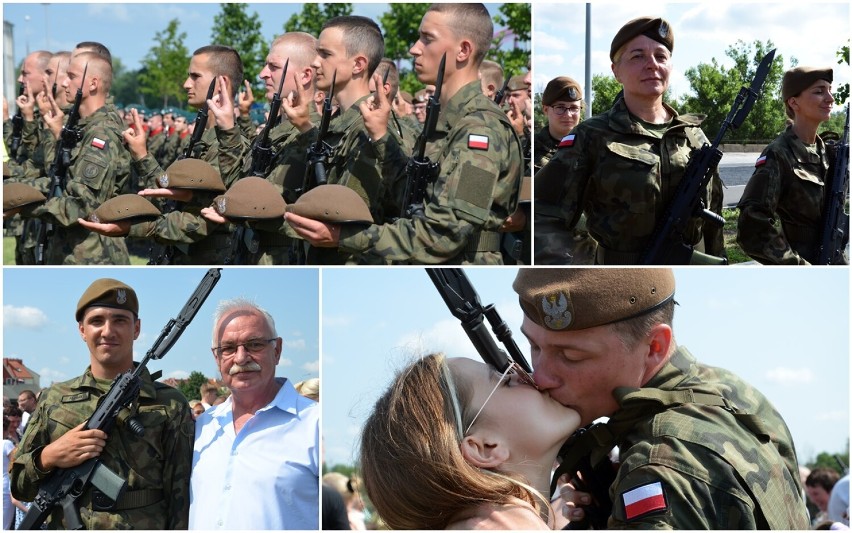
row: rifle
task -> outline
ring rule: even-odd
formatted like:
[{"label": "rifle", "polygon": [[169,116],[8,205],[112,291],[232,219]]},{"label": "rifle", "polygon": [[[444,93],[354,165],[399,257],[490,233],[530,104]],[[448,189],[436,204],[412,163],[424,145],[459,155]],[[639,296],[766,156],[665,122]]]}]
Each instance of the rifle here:
[{"label": "rifle", "polygon": [[195,119],[193,132],[189,143],[181,155],[177,159],[183,159],[193,157],[194,146],[199,142],[206,128],[208,119],[208,106],[207,101],[211,99],[215,91],[216,83],[216,78],[214,77],[210,84],[204,104],[199,109]]},{"label": "rifle", "polygon": [[[66,122],[62,128],[56,147],[54,159],[49,169],[50,183],[48,199],[57,198],[63,195],[67,181],[67,173],[71,163],[71,153],[75,146],[82,138],[82,133],[78,127],[80,116],[80,107],[82,100],[82,87],[85,82],[88,64],[86,64],[81,79],[80,86],[76,92],[74,103],[67,116]],[[45,265],[45,250],[48,238],[54,233],[53,222],[43,221],[37,227],[36,265]]]},{"label": "rifle", "polygon": [[849,214],[844,211],[845,203],[848,196],[849,186],[849,105],[847,104],[845,125],[841,139],[834,144],[835,157],[828,174],[831,181],[826,183],[826,194],[819,250],[817,256],[817,265],[844,264],[843,253],[849,238]]},{"label": "rifle", "polygon": [[503,102],[511,77],[507,71],[504,83],[501,89],[500,89],[495,93],[494,102],[499,106],[501,106]]},{"label": "rifle", "polygon": [[271,164],[273,159],[273,154],[271,144],[269,137],[270,132],[278,118],[282,101],[281,95],[289,64],[289,57],[285,63],[279,84],[278,90],[274,94],[271,102],[269,115],[267,123],[256,141],[252,150],[252,166],[248,175],[264,177],[269,173]]},{"label": "rifle", "polygon": [[689,220],[694,217],[701,217],[707,223],[722,227],[725,219],[704,207],[702,197],[723,155],[718,147],[729,127],[735,130],[742,124],[759,96],[775,55],[774,48],[760,62],[750,87],[743,86],[737,96],[730,112],[723,122],[722,126],[711,146],[705,144],[692,155],[683,176],[665,213],[653,232],[648,245],[638,263],[646,265],[665,265],[688,264],[695,259],[718,264],[726,264],[728,260],[694,252],[693,246],[684,242],[684,235]]},{"label": "rifle", "polygon": [[[213,268],[209,270],[180,312],[176,319],[170,319],[155,342],[138,365],[116,377],[107,393],[101,397],[95,410],[82,429],[99,429],[109,434],[118,422],[139,437],[143,437],[145,428],[126,411],[137,402],[142,383],[140,377],[149,360],[162,358],[172,347],[192,320],[221,277],[220,269]],[[125,490],[127,482],[102,463],[101,459],[96,457],[88,460],[75,467],[55,470],[42,484],[19,529],[39,529],[50,513],[57,507],[62,507],[66,528],[71,529],[83,529],[76,501],[93,486],[111,499],[114,505]]]},{"label": "rifle", "polygon": [[406,179],[406,185],[400,217],[405,218],[423,217],[425,208],[424,203],[427,185],[436,179],[440,170],[439,164],[431,161],[425,154],[426,145],[428,140],[434,133],[440,111],[440,94],[441,94],[446,61],[446,52],[442,57],[439,67],[435,93],[429,97],[423,129],[416,141],[412,157],[408,161],[405,171]]},{"label": "rifle", "polygon": [[[16,159],[22,138],[23,119],[20,108],[19,106],[16,113],[11,120],[13,128],[11,136],[9,149],[12,159]],[[22,81],[19,85],[18,98],[24,94],[26,86]]]},{"label": "rifle", "polygon": [[336,79],[336,69],[333,74],[331,86],[323,104],[323,111],[316,141],[309,148],[307,158],[308,164],[302,186],[297,192],[297,197],[317,186],[327,184],[326,164],[333,151],[333,149],[325,140],[328,135],[328,131],[332,113],[332,104]]},{"label": "rifle", "polygon": [[235,222],[235,228],[233,233],[230,254],[224,261],[224,265],[242,265],[246,263],[246,254],[254,254],[258,251],[259,245],[259,240],[252,228],[248,227],[246,222]]}]

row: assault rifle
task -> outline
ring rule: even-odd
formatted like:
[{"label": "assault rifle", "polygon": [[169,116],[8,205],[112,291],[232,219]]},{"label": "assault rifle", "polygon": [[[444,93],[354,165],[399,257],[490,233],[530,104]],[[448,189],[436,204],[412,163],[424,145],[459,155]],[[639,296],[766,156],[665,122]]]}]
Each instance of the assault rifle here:
[{"label": "assault rifle", "polygon": [[326,142],[332,113],[332,105],[336,80],[336,69],[333,74],[330,90],[324,100],[321,120],[316,140],[309,148],[307,158],[308,164],[301,189],[296,192],[298,197],[313,188],[327,183],[326,165],[334,149]]},{"label": "assault rifle", "polygon": [[[107,393],[100,399],[94,412],[84,425],[83,430],[98,429],[109,434],[118,422],[138,437],[143,437],[145,429],[132,415],[131,411],[135,410],[142,384],[141,375],[150,359],[161,359],[172,347],[192,320],[221,277],[220,269],[209,270],[180,312],[176,319],[170,319],[154,344],[139,364],[116,377]],[[92,487],[97,488],[115,504],[126,489],[127,482],[103,464],[100,458],[92,458],[74,467],[56,470],[41,485],[37,495],[18,529],[39,529],[50,513],[57,507],[62,507],[66,529],[83,529],[76,501]]]},{"label": "assault rifle", "polygon": [[[62,128],[56,146],[54,159],[49,169],[50,185],[47,199],[57,198],[62,196],[66,187],[68,170],[71,164],[71,152],[82,138],[82,133],[78,127],[80,116],[80,107],[82,100],[82,88],[85,82],[88,64],[85,64],[80,84],[76,92],[74,103],[68,113],[66,122]],[[53,234],[54,228],[52,222],[43,221],[35,225],[37,230],[36,264],[44,266],[47,240]]]},{"label": "assault rifle", "polygon": [[742,124],[759,96],[775,55],[775,48],[761,60],[750,87],[742,87],[728,115],[725,119],[711,146],[705,144],[692,155],[682,178],[663,216],[657,225],[650,239],[650,243],[640,258],[639,263],[646,265],[667,265],[690,264],[690,262],[703,262],[719,264],[726,264],[727,260],[695,252],[692,245],[685,243],[684,237],[690,218],[701,217],[707,223],[722,227],[725,219],[705,207],[702,198],[723,154],[718,147],[729,127],[735,130]]},{"label": "assault rifle", "polygon": [[834,144],[835,155],[829,175],[831,181],[826,184],[826,195],[819,252],[817,258],[818,265],[844,264],[843,253],[849,241],[849,214],[844,210],[849,190],[849,107],[847,103],[846,117],[844,129],[841,139]]},{"label": "assault rifle", "polygon": [[[16,113],[11,119],[12,125],[12,131],[9,148],[11,158],[15,160],[22,140],[23,117],[19,106]],[[22,81],[19,85],[18,98],[24,94],[26,86]]]},{"label": "assault rifle", "polygon": [[269,136],[271,131],[278,119],[282,102],[281,95],[289,64],[289,59],[288,57],[283,68],[278,88],[274,94],[271,102],[269,114],[266,125],[258,137],[252,150],[252,165],[249,176],[257,176],[264,177],[269,173],[273,157],[273,152]]},{"label": "assault rifle", "polygon": [[502,88],[498,90],[495,94],[494,101],[498,106],[502,106],[511,77],[507,71],[505,76],[505,80]]},{"label": "assault rifle", "polygon": [[195,146],[200,140],[207,126],[208,118],[208,106],[207,101],[211,99],[215,91],[217,79],[214,77],[209,86],[206,99],[198,111],[195,119],[193,132],[190,138],[190,141],[184,151],[177,159],[184,159],[193,157],[193,151]]},{"label": "assault rifle", "polygon": [[423,129],[416,141],[412,156],[409,160],[405,169],[406,185],[400,217],[405,218],[423,217],[425,208],[424,203],[428,184],[437,178],[440,168],[439,164],[430,160],[425,154],[426,145],[429,139],[434,133],[440,111],[440,101],[446,61],[446,53],[443,54],[439,67],[435,93],[429,97]]}]

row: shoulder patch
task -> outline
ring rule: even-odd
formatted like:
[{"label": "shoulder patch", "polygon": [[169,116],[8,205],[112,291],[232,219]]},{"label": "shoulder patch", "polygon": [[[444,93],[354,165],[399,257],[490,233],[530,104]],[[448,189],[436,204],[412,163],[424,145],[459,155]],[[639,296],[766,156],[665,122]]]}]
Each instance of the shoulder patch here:
[{"label": "shoulder patch", "polygon": [[565,147],[569,147],[573,146],[575,138],[575,134],[568,134],[562,138],[558,146],[560,148]]},{"label": "shoulder patch", "polygon": [[484,150],[488,150],[489,146],[489,138],[484,135],[473,134],[469,134],[468,141],[468,148],[475,149]]},{"label": "shoulder patch", "polygon": [[73,403],[88,400],[89,396],[89,392],[82,392],[74,394],[62,396],[61,403]]},{"label": "shoulder patch", "polygon": [[89,178],[93,178],[98,175],[100,169],[97,165],[90,163],[84,168],[83,173],[84,177]]},{"label": "shoulder patch", "polygon": [[661,482],[657,481],[636,487],[621,494],[621,498],[624,508],[625,516],[627,521],[634,520],[652,513],[663,512],[668,509],[667,499]]},{"label": "shoulder patch", "polygon": [[91,141],[91,146],[96,148],[102,150],[106,147],[107,141],[96,137]]},{"label": "shoulder patch", "polygon": [[756,160],[755,165],[756,168],[761,166],[765,164],[767,159],[767,155],[762,155]]}]

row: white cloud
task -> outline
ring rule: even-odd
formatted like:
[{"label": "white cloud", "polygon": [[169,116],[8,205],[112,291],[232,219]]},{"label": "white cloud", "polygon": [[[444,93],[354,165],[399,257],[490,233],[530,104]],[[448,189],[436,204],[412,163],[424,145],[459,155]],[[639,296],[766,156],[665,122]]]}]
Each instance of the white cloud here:
[{"label": "white cloud", "polygon": [[87,5],[89,17],[100,17],[114,23],[118,22],[123,23],[127,23],[132,22],[132,18],[126,4],[114,3],[95,3]]},{"label": "white cloud", "polygon": [[292,359],[284,358],[283,357],[280,359],[279,366],[286,367],[294,366],[293,365],[293,361]]},{"label": "white cloud", "polygon": [[311,373],[319,373],[320,367],[319,361],[315,360],[304,363],[301,367],[301,369]]},{"label": "white cloud", "polygon": [[815,379],[813,371],[807,368],[796,368],[776,367],[766,372],[765,376],[768,381],[784,386],[797,385],[812,383]]},{"label": "white cloud", "polygon": [[831,422],[848,423],[848,412],[844,410],[834,410],[836,411],[831,411],[819,413],[815,414],[815,420],[820,421]]},{"label": "white cloud", "polygon": [[58,370],[52,367],[43,367],[38,372],[40,379],[40,387],[46,387],[54,383],[68,380],[71,376],[64,372]]},{"label": "white cloud", "polygon": [[306,347],[306,341],[303,339],[295,339],[293,340],[283,340],[283,344],[285,348],[295,350],[304,350]]},{"label": "white cloud", "polygon": [[332,328],[344,328],[349,327],[352,322],[352,318],[348,316],[332,316],[325,315],[322,322],[323,326],[323,329]]},{"label": "white cloud", "polygon": [[46,325],[48,321],[47,315],[40,308],[26,306],[22,307],[17,307],[10,305],[3,305],[3,327],[8,328],[40,329]]}]

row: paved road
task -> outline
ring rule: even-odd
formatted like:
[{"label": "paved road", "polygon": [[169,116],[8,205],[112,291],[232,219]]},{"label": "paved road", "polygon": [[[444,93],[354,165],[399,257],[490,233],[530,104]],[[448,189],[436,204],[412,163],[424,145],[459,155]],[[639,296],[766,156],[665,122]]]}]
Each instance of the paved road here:
[{"label": "paved road", "polygon": [[734,207],[738,202],[742,194],[744,188],[754,169],[754,163],[760,154],[749,152],[729,152],[724,154],[719,164],[719,169],[721,178],[726,187],[723,191],[724,195],[723,205],[726,207]]}]

